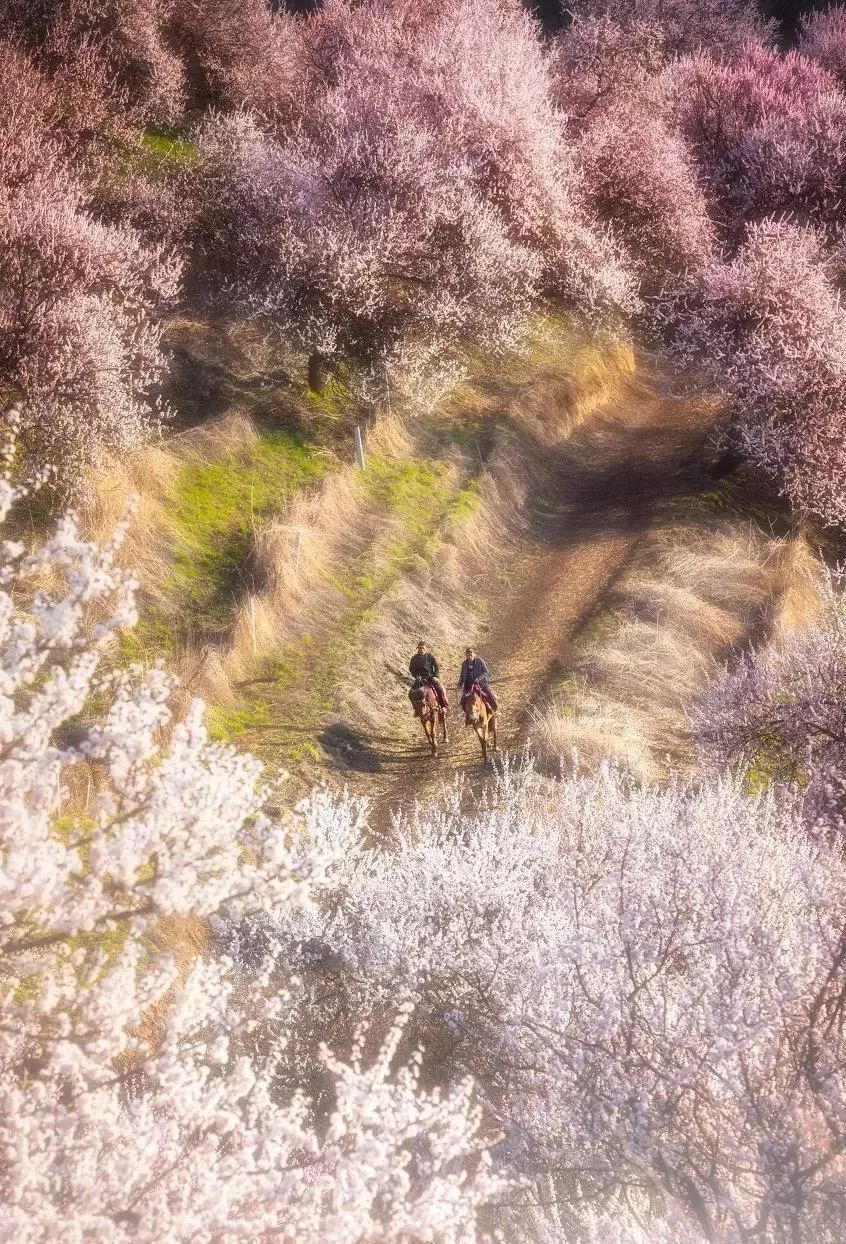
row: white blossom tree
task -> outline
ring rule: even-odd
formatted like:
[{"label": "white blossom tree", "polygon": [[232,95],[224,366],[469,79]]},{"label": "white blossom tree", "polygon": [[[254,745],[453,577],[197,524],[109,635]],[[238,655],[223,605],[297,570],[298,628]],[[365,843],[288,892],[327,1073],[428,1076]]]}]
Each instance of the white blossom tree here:
[{"label": "white blossom tree", "polygon": [[[472,1242],[476,1211],[500,1187],[477,1135],[482,1121],[466,1081],[440,1094],[421,1087],[418,1063],[396,1061],[403,1016],[380,1049],[352,1051],[346,1064],[323,1058],[332,1103],[318,1114],[305,1089],[285,1075],[291,1001],[271,980],[277,964],[272,953],[245,978],[207,937],[207,918],[279,910],[313,901],[332,858],[356,847],[360,813],[319,803],[277,824],[262,813],[266,797],[254,759],[208,741],[199,703],[175,723],[167,707],[174,684],[161,672],[116,671],[109,658],[118,630],[134,621],[131,581],[115,562],[120,533],[104,548],[84,541],[70,516],[33,552],[11,541],[3,545],[0,596],[0,899],[0,1239],[31,1244],[57,1241],[211,1244],[246,1239]],[[15,501],[14,489],[0,482],[0,519]]]},{"label": "white blossom tree", "polygon": [[[538,1205],[554,1206],[550,1239],[793,1240],[804,1234],[833,1243],[843,1233],[846,1076],[837,1009],[842,976],[842,907],[846,874],[839,854],[808,843],[789,803],[748,799],[735,781],[707,783],[699,792],[634,790],[612,771],[555,785],[507,778],[469,817],[461,790],[439,812],[419,812],[397,828],[390,846],[333,866],[326,906],[236,930],[230,948],[248,961],[274,939],[282,944],[280,985],[297,973],[300,1016],[291,1055],[305,1071],[323,1034],[342,1047],[353,1019],[377,1022],[390,1003],[414,1007],[406,1039],[424,1047],[423,1081],[437,1085],[471,1073],[503,1137],[494,1157],[530,1183],[507,1199],[516,1222]],[[621,1228],[633,1212],[644,1235]],[[600,1234],[615,1218],[619,1234]]]}]

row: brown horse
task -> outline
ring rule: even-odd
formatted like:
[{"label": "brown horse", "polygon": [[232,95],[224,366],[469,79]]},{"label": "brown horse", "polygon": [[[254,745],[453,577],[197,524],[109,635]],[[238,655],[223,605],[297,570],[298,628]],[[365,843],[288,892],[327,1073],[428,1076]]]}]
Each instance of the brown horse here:
[{"label": "brown horse", "polygon": [[489,742],[493,751],[497,751],[496,712],[492,710],[482,696],[478,683],[474,683],[462,697],[461,704],[465,714],[465,725],[473,727],[481,745],[483,764],[487,764]]},{"label": "brown horse", "polygon": [[437,755],[438,748],[436,734],[436,727],[439,722],[443,742],[447,744],[448,740],[445,709],[439,704],[437,695],[432,687],[427,684],[415,684],[410,693],[410,697],[415,717],[421,721],[425,737],[429,743],[433,755]]}]

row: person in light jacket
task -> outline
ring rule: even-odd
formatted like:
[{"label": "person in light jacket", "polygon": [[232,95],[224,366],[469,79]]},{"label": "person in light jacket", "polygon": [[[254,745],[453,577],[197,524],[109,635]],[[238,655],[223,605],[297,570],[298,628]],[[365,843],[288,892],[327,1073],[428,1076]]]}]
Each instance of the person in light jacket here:
[{"label": "person in light jacket", "polygon": [[465,658],[461,667],[458,688],[462,698],[469,693],[474,684],[478,685],[482,697],[492,712],[498,712],[498,701],[491,685],[489,672],[486,662],[475,651],[472,647],[468,646],[465,651]]}]

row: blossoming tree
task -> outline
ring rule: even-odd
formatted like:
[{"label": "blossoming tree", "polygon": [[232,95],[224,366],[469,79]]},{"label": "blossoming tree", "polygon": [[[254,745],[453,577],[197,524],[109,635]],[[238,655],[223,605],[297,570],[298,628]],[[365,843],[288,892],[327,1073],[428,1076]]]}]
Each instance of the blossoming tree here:
[{"label": "blossoming tree", "polygon": [[[112,662],[118,631],[134,621],[132,581],[115,564],[120,534],[103,548],[84,541],[69,516],[40,548],[5,543],[0,598],[0,986],[0,1234],[15,1241],[206,1242],[251,1238],[406,1241],[418,1233],[444,1243],[475,1240],[475,1210],[499,1189],[477,1135],[482,1121],[466,1081],[442,1093],[425,1091],[414,1059],[404,1066],[395,1059],[403,1019],[376,1051],[353,1050],[346,1064],[324,1058],[332,1104],[317,1117],[305,1083],[291,1087],[285,1069],[291,999],[273,985],[274,953],[253,968],[249,981],[211,944],[206,920],[281,910],[313,901],[330,861],[357,842],[357,814],[320,804],[283,824],[267,820],[257,762],[208,740],[199,703],[176,723],[167,707],[174,684],[162,672],[117,671]],[[13,488],[0,482],[0,519],[16,500]]]},{"label": "blossoming tree", "polygon": [[769,43],[775,34],[775,23],[764,21],[757,5],[746,0],[570,0],[568,7],[576,22],[592,18],[607,19],[619,26],[650,26],[659,31],[666,57],[683,55],[709,48],[722,58],[730,59],[751,43]]},{"label": "blossoming tree", "polygon": [[311,353],[354,358],[368,368],[390,370],[396,383],[421,391],[435,372],[452,375],[463,345],[498,349],[515,342],[539,296],[552,293],[585,312],[612,313],[633,307],[631,286],[609,246],[591,228],[578,202],[578,176],[564,143],[561,119],[550,101],[546,63],[534,25],[515,0],[451,0],[419,15],[412,6],[395,6],[375,0],[361,6],[333,0],[304,27],[306,78],[299,125],[271,131],[245,116],[212,122],[202,142],[212,179],[206,223],[208,252],[233,261],[227,277],[237,303],[280,328]]},{"label": "blossoming tree", "polygon": [[329,906],[236,930],[231,950],[248,961],[270,941],[281,942],[280,983],[297,973],[299,1018],[291,1056],[307,1067],[324,1032],[343,1046],[352,1016],[378,1024],[389,999],[414,1009],[405,1039],[424,1048],[422,1076],[433,1085],[472,1073],[487,1111],[504,1132],[497,1160],[530,1183],[509,1205],[552,1204],[565,1239],[605,1239],[594,1222],[639,1215],[645,1239],[723,1240],[788,1239],[799,1228],[833,1244],[844,1224],[841,1110],[846,1100],[846,1063],[836,1039],[826,1040],[830,1011],[842,986],[842,905],[846,875],[839,855],[808,843],[789,803],[755,802],[734,781],[707,783],[696,793],[635,790],[611,770],[549,786],[509,778],[469,817],[460,794],[436,813],[419,812],[397,829],[390,851],[376,850],[333,867]]},{"label": "blossoming tree", "polygon": [[127,226],[102,224],[91,215],[86,190],[68,167],[58,141],[51,132],[50,92],[21,54],[6,46],[0,48],[0,60],[6,68],[7,105],[0,116],[0,382],[5,396],[23,400],[25,415],[20,437],[38,464],[47,460],[61,467],[62,482],[68,486],[81,483],[80,467],[106,450],[120,451],[138,442],[159,420],[151,391],[163,372],[161,314],[179,286],[180,263],[160,245],[146,244]]},{"label": "blossoming tree", "polygon": [[739,765],[757,784],[778,783],[791,785],[801,792],[801,804],[805,820],[817,834],[842,839],[846,829],[846,606],[841,583],[836,577],[823,577],[819,585],[822,598],[822,612],[805,630],[791,635],[774,648],[744,658],[710,687],[696,708],[695,721],[703,756],[716,769]]},{"label": "blossoming tree", "polygon": [[747,241],[734,260],[713,259],[689,288],[667,297],[656,313],[669,334],[677,359],[708,369],[715,380],[725,385],[733,400],[732,436],[742,453],[777,484],[800,515],[811,515],[830,523],[846,522],[846,333],[833,266],[815,233],[788,222],[768,220],[749,229]]},{"label": "blossoming tree", "polygon": [[836,237],[840,230],[840,211],[846,167],[844,124],[846,98],[832,75],[822,65],[794,52],[785,55],[750,45],[736,64],[722,64],[707,55],[679,63],[668,74],[677,124],[695,156],[714,205],[714,213],[730,246],[737,247],[747,227],[770,215],[782,215]]}]

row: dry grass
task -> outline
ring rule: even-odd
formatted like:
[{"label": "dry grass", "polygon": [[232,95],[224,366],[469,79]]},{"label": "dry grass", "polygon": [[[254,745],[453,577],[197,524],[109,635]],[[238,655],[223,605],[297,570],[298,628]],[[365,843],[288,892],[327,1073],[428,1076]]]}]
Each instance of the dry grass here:
[{"label": "dry grass", "polygon": [[372,655],[345,689],[346,712],[366,729],[385,731],[385,723],[405,709],[405,700],[398,693],[404,681],[411,641],[419,634],[437,653],[459,657],[469,637],[477,635],[487,622],[487,604],[467,585],[490,575],[492,552],[500,565],[512,557],[526,528],[528,511],[547,470],[546,448],[561,444],[584,419],[616,393],[635,367],[632,349],[618,345],[601,348],[580,339],[559,324],[542,331],[528,360],[513,360],[503,374],[472,376],[448,401],[442,417],[467,427],[484,418],[496,432],[488,439],[483,463],[475,478],[474,506],[455,523],[446,520],[441,529],[433,531],[427,558],[402,576],[380,603],[376,616],[363,633],[361,649]]},{"label": "dry grass", "polygon": [[752,525],[735,522],[666,531],[652,538],[621,590],[618,607],[606,623],[603,636],[584,653],[578,673],[537,719],[532,735],[532,746],[544,766],[553,769],[575,757],[590,767],[606,756],[613,756],[640,781],[657,781],[692,760],[687,707],[723,662],[742,649],[778,640],[790,630],[809,624],[819,606],[814,556],[803,540],[770,538]]},{"label": "dry grass", "polygon": [[187,464],[216,461],[236,453],[248,453],[258,440],[255,426],[243,412],[234,411],[203,426],[175,436],[162,445],[149,445],[125,459],[116,459],[94,481],[94,492],[83,515],[86,527],[96,540],[106,539],[131,508],[131,517],[122,552],[124,562],[132,567],[143,589],[152,596],[159,595],[168,575],[171,557],[171,535],[164,502]]},{"label": "dry grass", "polygon": [[[492,371],[488,362],[427,418],[379,416],[367,431],[368,472],[337,463],[317,486],[293,493],[279,512],[255,522],[250,536],[249,573],[233,601],[226,633],[210,640],[184,631],[168,597],[174,545],[167,501],[186,469],[251,459],[259,450],[259,432],[252,418],[239,409],[120,464],[99,481],[97,503],[88,516],[91,529],[105,534],[134,492],[139,498],[125,549],[125,560],[137,569],[145,600],[163,608],[164,628],[180,638],[166,647],[167,659],[183,680],[185,697],[201,695],[223,722],[220,737],[239,737],[275,768],[288,768],[302,744],[314,755],[322,724],[335,713],[364,730],[383,732],[405,705],[400,690],[411,640],[420,632],[443,654],[456,651],[485,624],[487,604],[467,591],[467,582],[489,563],[492,548],[505,558],[525,531],[528,511],[546,468],[546,453],[631,377],[635,361],[629,348],[589,345],[560,325],[546,325],[526,358],[509,359]],[[159,628],[153,631],[144,658],[160,655]]]}]

